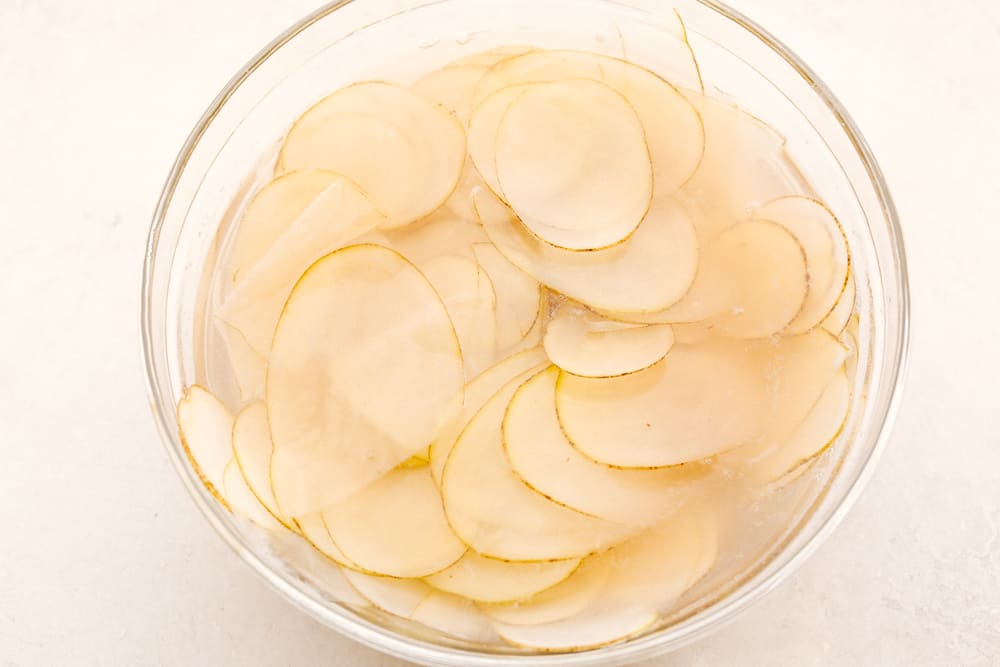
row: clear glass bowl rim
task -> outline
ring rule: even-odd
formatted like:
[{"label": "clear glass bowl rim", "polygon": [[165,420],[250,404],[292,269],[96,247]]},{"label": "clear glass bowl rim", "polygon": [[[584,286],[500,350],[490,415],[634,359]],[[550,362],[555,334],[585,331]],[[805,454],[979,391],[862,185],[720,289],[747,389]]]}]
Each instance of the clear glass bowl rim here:
[{"label": "clear glass bowl rim", "polygon": [[401,635],[352,614],[321,603],[269,566],[245,541],[225,524],[204,493],[200,492],[170,428],[175,419],[174,404],[160,393],[154,346],[152,290],[160,232],[177,185],[191,154],[218,113],[238,88],[271,55],[305,29],[354,0],[335,0],[300,19],[252,57],[228,82],[199,119],[180,150],[172,166],[154,211],[145,251],[141,286],[140,327],[147,393],[160,435],[171,461],[196,504],[218,535],[277,592],[314,618],[355,641],[397,657],[429,665],[465,665],[472,667],[518,664],[523,666],[598,665],[623,664],[648,658],[685,646],[722,627],[783,582],[830,536],[858,498],[870,478],[888,439],[901,402],[909,352],[910,302],[907,262],[899,217],[881,169],[860,130],[838,99],[816,74],[784,44],[743,14],[716,0],[694,0],[701,5],[726,17],[762,41],[808,82],[840,124],[861,159],[877,195],[888,230],[891,244],[893,281],[900,287],[895,300],[898,333],[888,346],[896,352],[882,381],[891,394],[874,417],[879,427],[870,454],[837,507],[794,554],[778,553],[786,562],[751,587],[742,587],[688,620],[625,643],[578,653],[523,655],[480,653],[440,646]]}]

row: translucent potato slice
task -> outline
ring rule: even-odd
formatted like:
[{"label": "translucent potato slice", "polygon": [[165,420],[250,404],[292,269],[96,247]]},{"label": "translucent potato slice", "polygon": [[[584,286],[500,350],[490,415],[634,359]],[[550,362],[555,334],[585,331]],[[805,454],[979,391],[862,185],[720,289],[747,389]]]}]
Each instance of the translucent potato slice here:
[{"label": "translucent potato slice", "polygon": [[800,196],[790,196],[773,200],[761,206],[755,214],[757,218],[775,222],[787,229],[797,238],[805,254],[808,273],[808,290],[800,311],[786,328],[784,333],[791,334],[803,333],[817,325],[831,313],[846,287],[850,266],[850,256],[846,237],[840,224],[833,212],[823,203],[813,198]]},{"label": "translucent potato slice", "polygon": [[503,45],[494,48],[460,57],[448,63],[445,68],[474,65],[488,68],[503,60],[529,52],[537,50],[535,47],[516,45]]},{"label": "translucent potato slice", "polygon": [[427,466],[418,468],[400,468],[392,471],[345,500],[325,509],[322,514],[332,540],[346,557],[367,571],[387,576],[402,577],[422,577],[444,569],[456,562],[466,551],[465,545],[456,538],[449,526],[443,510],[437,487]]},{"label": "translucent potato slice", "polygon": [[328,597],[340,603],[357,607],[370,607],[370,601],[361,595],[347,579],[341,567],[327,558],[299,535],[288,532],[278,532],[270,536],[269,543],[278,557],[294,569],[294,571]]},{"label": "translucent potato slice", "polygon": [[348,558],[332,540],[321,512],[314,512],[300,516],[293,521],[304,538],[319,552],[340,566],[359,571],[363,569]]},{"label": "translucent potato slice", "polygon": [[271,515],[252,492],[245,479],[236,460],[232,459],[225,469],[222,482],[223,494],[231,510],[235,513],[243,516],[266,530],[277,530],[283,526]]},{"label": "translucent potato slice", "polygon": [[499,90],[521,84],[556,81],[566,79],[586,79],[603,83],[620,93],[634,109],[643,127],[652,164],[655,197],[670,195],[695,172],[705,147],[705,134],[698,111],[678,90],[655,74],[637,65],[607,56],[579,51],[548,50],[531,52],[499,62],[481,79],[474,103],[480,103]]},{"label": "translucent potato slice", "polygon": [[320,193],[230,294],[217,312],[217,316],[240,332],[251,347],[263,356],[268,356],[277,322],[293,287],[306,268],[325,254],[338,250],[356,238],[372,230],[384,220],[374,203],[351,181],[340,177]]},{"label": "translucent potato slice", "polygon": [[512,355],[497,363],[483,372],[466,386],[461,414],[444,427],[438,437],[431,443],[429,453],[431,473],[436,481],[440,484],[447,459],[454,445],[462,431],[488,400],[500,391],[507,383],[524,374],[539,369],[547,363],[544,351],[540,348],[532,348]]},{"label": "translucent potato slice", "polygon": [[232,439],[233,417],[227,408],[208,390],[198,385],[192,385],[185,390],[178,404],[177,413],[181,441],[189,461],[206,488],[218,499],[223,501],[223,482],[227,465],[232,457]]},{"label": "translucent potato slice", "polygon": [[514,601],[534,595],[557,584],[567,578],[580,565],[580,559],[573,559],[550,561],[505,561],[485,557],[469,550],[461,559],[446,569],[424,578],[428,583],[438,589],[476,601],[494,603]]},{"label": "translucent potato slice", "polygon": [[496,139],[501,124],[513,102],[535,84],[512,86],[498,90],[475,104],[469,123],[467,136],[469,157],[482,180],[496,194],[502,194],[497,174],[496,159]]},{"label": "translucent potato slice", "polygon": [[642,325],[609,320],[567,301],[559,306],[547,325],[543,344],[550,360],[563,371],[587,377],[614,377],[642,370],[661,360],[668,353],[674,342],[672,327],[664,324]]},{"label": "translucent potato slice", "polygon": [[268,370],[266,399],[274,449],[271,468],[272,488],[282,515],[295,517],[323,508],[347,497],[426,447],[461,408],[464,381],[459,343],[445,307],[427,279],[398,253],[377,245],[354,245],[335,252],[314,263],[299,280],[283,311],[275,336]]},{"label": "translucent potato slice", "polygon": [[580,557],[617,543],[633,530],[629,527],[586,515],[554,503],[527,487],[512,471],[503,450],[501,429],[504,412],[521,380],[516,378],[489,400],[466,427],[451,452],[443,473],[441,492],[449,522],[459,538],[478,553],[500,559],[517,560],[550,560]]},{"label": "translucent potato slice", "polygon": [[488,187],[484,182],[471,159],[467,158],[458,183],[454,191],[444,205],[445,209],[466,222],[477,222],[474,204],[474,196],[477,191]]},{"label": "translucent potato slice", "polygon": [[266,359],[250,345],[240,331],[220,319],[215,319],[216,327],[224,343],[231,371],[239,389],[241,400],[245,402],[255,400],[263,397],[266,373]]},{"label": "translucent potato slice", "polygon": [[367,574],[350,570],[343,570],[344,576],[359,593],[377,607],[387,612],[406,618],[410,617],[423,600],[433,593],[433,589],[421,580],[413,579],[401,579]]},{"label": "translucent potato slice", "polygon": [[659,617],[655,612],[641,609],[622,610],[601,610],[542,625],[512,625],[495,622],[494,626],[501,637],[509,643],[521,647],[558,651],[592,649],[618,642],[640,633],[655,623]]},{"label": "translucent potato slice", "polygon": [[473,245],[489,241],[479,222],[463,222],[449,212],[438,212],[423,220],[401,229],[388,231],[384,235],[388,245],[418,266],[440,255],[456,255],[475,260]]},{"label": "translucent potato slice", "polygon": [[480,643],[496,643],[499,637],[491,622],[470,600],[439,591],[433,591],[421,601],[411,614],[411,618],[431,628],[444,632],[453,637]]},{"label": "translucent potato slice", "polygon": [[822,327],[829,331],[835,335],[840,335],[845,329],[854,310],[856,295],[856,287],[854,275],[851,273],[848,278],[845,288],[831,312],[822,323]]},{"label": "translucent potato slice", "polygon": [[428,100],[445,108],[455,115],[463,125],[467,126],[472,111],[473,99],[479,81],[488,69],[487,65],[452,65],[429,73],[413,84],[412,89]]},{"label": "translucent potato slice", "polygon": [[691,223],[684,209],[669,199],[654,202],[642,223],[628,241],[608,249],[587,253],[571,252],[553,247],[534,238],[520,226],[514,214],[490,193],[481,191],[476,197],[477,213],[490,240],[507,259],[546,286],[596,310],[641,312],[658,311],[676,302],[686,293],[694,278],[698,263],[698,246]]},{"label": "translucent potato slice", "polygon": [[292,522],[280,514],[271,486],[270,475],[270,468],[273,449],[267,417],[266,407],[263,402],[256,402],[247,406],[238,413],[233,427],[232,444],[234,457],[250,490],[259,502],[276,519],[289,528]]},{"label": "translucent potato slice", "polygon": [[387,217],[385,224],[389,228],[405,225],[434,211],[449,197],[459,178],[466,150],[465,135],[461,123],[448,111],[404,87],[382,82],[362,82],[340,89],[313,106],[298,119],[289,132],[281,149],[278,166],[279,173],[306,168],[324,168],[341,173],[356,181],[379,205]]},{"label": "translucent potato slice", "polygon": [[610,563],[599,554],[585,558],[574,572],[563,581],[528,598],[516,601],[499,604],[480,603],[480,608],[494,621],[501,624],[523,626],[536,626],[554,623],[580,614],[589,608],[604,589],[605,584],[611,573]]},{"label": "translucent potato slice", "polygon": [[497,331],[496,336],[498,349],[506,349],[520,341],[529,333],[539,317],[541,308],[541,295],[540,286],[536,280],[508,260],[490,243],[481,243],[473,245],[473,252],[478,262],[490,278],[496,293]]},{"label": "translucent potato slice", "polygon": [[582,79],[569,79],[530,87],[512,102],[499,125],[495,142],[495,160],[498,182],[506,200],[529,230],[547,243],[571,250],[592,250],[616,245],[630,236],[642,220],[650,204],[653,188],[653,173],[642,124],[628,100],[611,88],[599,82]]},{"label": "translucent potato slice", "polygon": [[627,470],[611,468],[589,459],[575,449],[562,432],[556,413],[555,392],[559,369],[551,367],[533,377],[519,388],[507,409],[503,425],[505,451],[514,472],[530,486],[553,501],[585,513],[626,524],[650,526],[681,508],[700,488],[694,483],[705,475],[707,468],[692,464],[657,470]]}]

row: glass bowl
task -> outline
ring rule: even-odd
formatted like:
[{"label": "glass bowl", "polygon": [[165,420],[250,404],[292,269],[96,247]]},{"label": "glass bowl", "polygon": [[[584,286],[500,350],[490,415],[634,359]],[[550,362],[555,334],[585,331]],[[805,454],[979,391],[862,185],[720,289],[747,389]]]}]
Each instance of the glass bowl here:
[{"label": "glass bowl", "polygon": [[[142,287],[141,330],[151,405],[170,458],[202,513],[221,537],[273,588],[316,619],[359,642],[410,661],[430,665],[619,665],[674,650],[720,627],[792,574],[841,521],[872,473],[898,405],[908,337],[908,296],[906,264],[899,222],[880,170],[859,131],[835,97],[793,53],[751,21],[713,0],[410,0],[346,0],[332,3],[300,21],[263,49],[226,85],[196,125],[174,163],[154,214],[146,251]],[[385,72],[405,80],[415,59],[423,70],[464,54],[507,43],[582,49],[656,63],[658,45],[662,45],[675,8],[683,18],[709,92],[738,101],[741,107],[779,129],[787,139],[786,149],[842,221],[852,247],[860,320],[854,407],[842,437],[821,462],[827,473],[798,503],[784,533],[766,547],[743,574],[706,587],[659,628],[623,643],[578,653],[545,654],[470,645],[436,636],[383,614],[356,611],[338,603],[299,576],[259,534],[231,516],[209,495],[188,463],[178,435],[174,409],[184,386],[204,380],[204,316],[211,264],[236,209],[254,185],[253,166],[273,151],[292,120],[313,102],[338,87]]]}]

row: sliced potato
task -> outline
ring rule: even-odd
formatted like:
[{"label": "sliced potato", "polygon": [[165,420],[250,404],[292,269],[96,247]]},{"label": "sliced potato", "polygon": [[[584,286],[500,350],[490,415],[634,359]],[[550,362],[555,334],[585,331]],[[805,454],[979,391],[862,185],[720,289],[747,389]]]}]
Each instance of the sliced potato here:
[{"label": "sliced potato", "polygon": [[479,81],[488,69],[487,65],[452,65],[429,73],[413,84],[412,89],[426,99],[445,108],[455,115],[463,125],[467,126],[472,111],[473,99]]},{"label": "sliced potato", "polygon": [[334,252],[312,265],[298,282],[285,307],[275,334],[267,378],[267,409],[274,447],[271,469],[272,487],[282,515],[297,517],[323,508],[351,495],[427,446],[460,409],[464,384],[460,346],[444,305],[426,278],[399,254],[378,245],[357,245]]},{"label": "sliced potato", "polygon": [[493,620],[502,624],[524,626],[536,626],[553,623],[579,615],[592,606],[599,597],[611,573],[609,561],[602,559],[599,554],[584,559],[576,570],[568,577],[559,583],[528,598],[511,603],[493,604],[480,603],[480,608]]},{"label": "sliced potato", "polygon": [[332,540],[321,512],[315,512],[303,515],[294,520],[295,526],[303,537],[319,552],[340,566],[359,571],[363,569],[348,558]]},{"label": "sliced potato", "polygon": [[279,558],[293,568],[296,573],[331,599],[344,604],[356,607],[365,607],[371,605],[370,601],[362,596],[347,579],[341,567],[327,558],[299,535],[287,531],[271,534],[269,544]]},{"label": "sliced potato", "polygon": [[224,343],[231,371],[239,389],[241,400],[245,402],[263,398],[266,373],[266,359],[249,344],[243,334],[238,330],[220,319],[215,319],[216,327]]},{"label": "sliced potato", "polygon": [[541,295],[540,286],[536,280],[508,260],[490,243],[480,243],[473,246],[474,255],[489,277],[496,292],[497,347],[501,349],[507,349],[522,340],[530,331],[539,317],[541,308]]},{"label": "sliced potato", "polygon": [[377,607],[385,611],[405,618],[410,617],[423,600],[433,593],[433,589],[421,580],[413,579],[402,579],[371,575],[363,573],[345,569],[343,573],[352,586],[365,598]]},{"label": "sliced potato", "polygon": [[580,559],[573,559],[550,561],[505,561],[485,557],[469,550],[461,559],[446,569],[424,578],[428,583],[438,589],[476,601],[494,603],[516,601],[536,594],[557,584],[568,577],[580,565]]},{"label": "sliced potato", "polygon": [[480,191],[476,198],[477,213],[490,240],[505,257],[541,283],[592,308],[605,311],[647,312],[660,310],[678,301],[686,292],[694,279],[698,263],[698,248],[693,229],[684,209],[668,199],[655,201],[640,226],[627,242],[614,247],[589,253],[570,252],[553,247],[534,238],[521,227],[513,213],[490,193]]},{"label": "sliced potato", "polygon": [[494,48],[460,57],[448,63],[445,67],[458,67],[471,65],[475,66],[490,67],[503,60],[529,52],[537,50],[535,47],[516,45],[503,45]]},{"label": "sliced potato", "polygon": [[178,404],[177,415],[181,441],[189,461],[206,488],[218,499],[224,503],[223,484],[226,467],[232,457],[232,439],[233,417],[227,408],[208,390],[198,385],[192,385],[185,390]]},{"label": "sliced potato", "polygon": [[467,158],[458,183],[448,200],[444,203],[443,208],[464,221],[474,223],[478,222],[474,205],[475,193],[488,187],[483,180],[471,159]]},{"label": "sliced potato", "polygon": [[604,609],[545,624],[533,625],[513,625],[495,622],[494,626],[501,637],[509,643],[519,647],[558,651],[593,649],[621,641],[641,633],[655,623],[659,617],[655,612],[642,609],[614,610]]},{"label": "sliced potato", "polygon": [[822,323],[822,327],[829,331],[835,335],[840,335],[844,330],[854,310],[856,295],[856,287],[853,273],[849,275],[844,291],[839,298],[833,309]]},{"label": "sliced potato", "polygon": [[303,168],[324,168],[341,173],[356,181],[379,205],[386,215],[385,226],[390,228],[404,225],[421,218],[435,210],[449,197],[459,178],[466,150],[465,135],[461,123],[444,108],[403,87],[383,82],[362,82],[338,90],[315,105],[299,118],[288,133],[279,156],[278,169],[280,173]]},{"label": "sliced potato", "polygon": [[411,614],[412,619],[434,629],[444,632],[453,637],[479,643],[496,643],[499,638],[491,622],[471,601],[455,595],[439,591],[433,591],[421,601]]},{"label": "sliced potato", "polygon": [[501,429],[504,412],[521,380],[516,378],[489,400],[466,427],[452,450],[444,469],[441,492],[449,522],[456,533],[468,546],[481,554],[501,559],[518,560],[548,560],[580,557],[617,543],[631,532],[632,528],[580,513],[554,503],[527,487],[512,471],[503,451]]},{"label": "sliced potato", "polygon": [[223,494],[230,508],[233,512],[246,518],[266,530],[276,530],[283,527],[266,509],[252,492],[245,479],[236,460],[232,458],[224,472],[222,483]]},{"label": "sliced potato", "polygon": [[464,222],[448,211],[440,211],[423,220],[401,229],[388,231],[384,235],[385,240],[382,244],[392,248],[418,266],[441,255],[456,255],[474,260],[473,246],[489,240],[482,228],[477,222]]},{"label": "sliced potato", "polygon": [[446,426],[430,445],[429,457],[431,470],[435,480],[440,484],[447,459],[454,445],[462,431],[488,400],[503,388],[503,386],[517,377],[540,368],[547,363],[544,351],[539,348],[532,348],[514,354],[499,362],[482,373],[466,386],[464,393],[464,402],[461,413]]},{"label": "sliced potato", "polygon": [[271,487],[270,468],[273,449],[267,417],[266,406],[261,401],[249,405],[238,413],[233,427],[232,444],[234,457],[249,488],[261,505],[279,521],[288,527],[293,523],[281,515]]},{"label": "sliced potato", "polygon": [[535,84],[528,84],[503,88],[475,103],[468,127],[468,154],[482,181],[495,193],[500,195],[502,191],[497,175],[496,156],[496,141],[500,126],[513,102]]},{"label": "sliced potato", "polygon": [[625,470],[613,468],[592,461],[575,449],[562,432],[556,413],[555,390],[560,371],[553,366],[532,377],[519,388],[507,409],[503,424],[504,448],[513,471],[530,486],[557,503],[589,514],[625,524],[650,526],[681,508],[699,491],[704,492],[704,485],[695,484],[708,472],[707,467],[691,464],[659,470]]},{"label": "sliced potato", "polygon": [[422,577],[444,569],[456,562],[466,551],[466,546],[454,536],[445,517],[437,487],[427,466],[419,468],[400,468],[390,472],[350,497],[324,510],[322,514],[332,540],[346,557],[367,571],[393,577]]},{"label": "sliced potato", "polygon": [[500,123],[495,141],[495,160],[498,182],[506,200],[529,230],[547,243],[570,250],[593,250],[616,245],[633,233],[649,209],[653,188],[653,175],[643,127],[634,109],[622,95],[600,82],[581,79],[568,79],[531,87],[512,102]]},{"label": "sliced potato", "polygon": [[567,301],[560,305],[549,322],[543,339],[546,352],[554,364],[567,372],[588,377],[613,377],[627,374],[647,368],[665,357],[674,343],[672,327],[664,324],[645,325],[619,322],[607,319]]}]

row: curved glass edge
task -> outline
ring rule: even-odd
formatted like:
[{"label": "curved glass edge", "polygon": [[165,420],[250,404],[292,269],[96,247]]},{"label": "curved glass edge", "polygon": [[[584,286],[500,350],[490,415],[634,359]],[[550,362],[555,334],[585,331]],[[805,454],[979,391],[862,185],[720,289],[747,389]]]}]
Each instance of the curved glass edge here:
[{"label": "curved glass edge", "polygon": [[688,645],[736,618],[739,613],[762,599],[813,554],[841,523],[867,484],[886,445],[900,407],[908,361],[910,329],[910,293],[903,236],[898,214],[883,174],[862,133],[842,104],[811,68],[781,42],[749,18],[716,0],[695,1],[741,26],[768,46],[809,83],[844,129],[867,170],[889,228],[895,273],[898,331],[883,380],[889,389],[887,401],[877,407],[878,436],[872,450],[837,507],[801,547],[792,554],[780,553],[767,574],[751,580],[731,597],[671,628],[669,640],[658,632],[623,644],[581,653],[521,656],[515,654],[487,655],[445,647],[389,633],[351,613],[331,606],[300,584],[278,573],[257,554],[208,495],[184,459],[172,433],[174,418],[160,389],[160,371],[153,346],[154,326],[151,300],[160,232],[182,171],[210,123],[243,82],[274,52],[301,32],[353,0],[336,0],[299,20],[262,49],[235,74],[206,109],[181,148],[171,168],[153,214],[144,257],[140,294],[140,326],[146,389],[160,436],[172,463],[197,506],[216,532],[269,586],[330,627],[367,646],[398,657],[428,665],[450,664],[477,667],[516,663],[524,665],[611,665],[643,659]]}]

